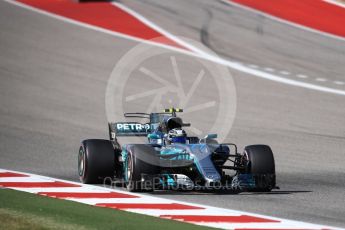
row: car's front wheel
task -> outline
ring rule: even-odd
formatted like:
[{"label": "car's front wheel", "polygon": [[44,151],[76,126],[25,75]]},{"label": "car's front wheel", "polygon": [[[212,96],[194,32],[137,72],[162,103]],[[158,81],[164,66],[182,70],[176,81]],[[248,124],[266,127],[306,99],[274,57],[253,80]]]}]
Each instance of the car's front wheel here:
[{"label": "car's front wheel", "polygon": [[[127,187],[127,190],[134,192],[138,192],[148,190],[152,190],[153,186],[154,176],[159,173],[159,168],[158,164],[157,153],[154,148],[148,145],[140,144],[135,145],[128,146],[127,156],[125,162],[125,179]],[[142,176],[144,175],[150,176],[153,179],[149,181],[142,181]]]},{"label": "car's front wheel", "polygon": [[273,153],[270,147],[266,145],[251,145],[245,147],[243,155],[247,162],[246,173],[249,173],[253,175],[255,182],[255,188],[250,191],[267,192],[271,190],[276,187],[275,163]]}]

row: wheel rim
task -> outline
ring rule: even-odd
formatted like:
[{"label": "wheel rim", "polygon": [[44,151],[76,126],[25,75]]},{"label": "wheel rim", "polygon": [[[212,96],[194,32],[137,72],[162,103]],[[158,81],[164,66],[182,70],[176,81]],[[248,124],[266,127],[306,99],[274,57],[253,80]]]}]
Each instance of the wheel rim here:
[{"label": "wheel rim", "polygon": [[243,154],[243,160],[245,164],[246,168],[245,170],[247,172],[245,173],[250,172],[250,167],[249,162],[250,164],[249,156],[246,150],[245,150]]},{"label": "wheel rim", "polygon": [[82,148],[80,148],[78,158],[78,170],[79,176],[83,176],[84,175],[85,167],[85,156],[84,152]]},{"label": "wheel rim", "polygon": [[127,161],[127,177],[128,183],[131,179],[132,173],[132,160],[130,155],[129,154]]}]

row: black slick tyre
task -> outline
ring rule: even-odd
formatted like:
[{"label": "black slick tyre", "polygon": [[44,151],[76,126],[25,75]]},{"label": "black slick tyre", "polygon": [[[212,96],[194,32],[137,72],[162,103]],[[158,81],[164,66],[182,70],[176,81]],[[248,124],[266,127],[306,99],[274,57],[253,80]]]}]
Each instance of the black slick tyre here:
[{"label": "black slick tyre", "polygon": [[246,173],[249,173],[253,175],[255,180],[255,188],[250,191],[266,192],[270,191],[276,187],[275,163],[273,153],[270,147],[266,145],[251,145],[245,147],[244,151],[244,155],[247,160],[247,164]]},{"label": "black slick tyre", "polygon": [[109,140],[93,139],[83,140],[79,149],[78,158],[78,171],[79,177],[81,182],[87,184],[95,184],[102,183],[104,179],[108,177],[113,178],[115,169],[115,154],[114,149],[112,144]]}]

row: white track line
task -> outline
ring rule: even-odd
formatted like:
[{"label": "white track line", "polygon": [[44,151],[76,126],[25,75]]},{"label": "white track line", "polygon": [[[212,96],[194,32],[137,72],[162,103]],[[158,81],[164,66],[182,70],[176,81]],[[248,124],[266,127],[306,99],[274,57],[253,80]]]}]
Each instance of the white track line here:
[{"label": "white track line", "polygon": [[324,78],[317,78],[314,80],[321,82],[326,82],[328,80]]},{"label": "white track line", "polygon": [[325,2],[335,5],[339,7],[345,8],[345,4],[343,3],[341,3],[335,0],[322,0]]},{"label": "white track line", "polygon": [[303,74],[297,74],[296,76],[299,78],[305,79],[309,77],[308,76]]},{"label": "white track line", "polygon": [[256,69],[260,67],[257,65],[251,64],[247,65],[251,68],[252,68]]},{"label": "white track line", "polygon": [[17,190],[30,193],[47,192],[85,192],[85,193],[89,192],[102,192],[107,193],[110,191],[100,191],[100,190],[95,188],[77,187],[62,187],[56,188],[52,187],[54,188],[16,188],[16,190]]},{"label": "white track line", "polygon": [[[159,47],[168,49],[191,56],[211,61],[220,64],[227,66],[235,70],[239,71],[265,79],[281,83],[290,85],[314,90],[324,92],[340,95],[345,95],[345,91],[337,89],[321,86],[309,83],[301,82],[296,80],[288,79],[262,71],[253,69],[237,63],[235,62],[226,60],[216,56],[210,55],[206,52],[201,49],[190,44],[189,43],[187,47],[197,53],[194,53],[181,49],[170,46],[149,41],[119,33],[93,26],[73,20],[54,14],[17,2],[13,0],[3,0],[5,1],[35,12],[39,13],[73,24],[97,31],[102,32],[114,36],[123,38],[134,41],[140,42]],[[145,18],[145,20],[145,24],[149,25],[153,28],[159,28],[160,31],[165,31],[164,34],[167,34],[171,38],[175,37],[152,22]],[[133,17],[140,18],[144,18],[144,17],[133,11],[120,3],[114,4],[117,6],[121,5],[121,9],[126,9],[126,12],[130,13],[134,13]],[[186,43],[183,40],[181,45],[181,39],[179,39],[174,41],[182,46]]]},{"label": "white track line", "polygon": [[341,81],[334,81],[335,84],[340,85],[344,85],[345,83]]},{"label": "white track line", "polygon": [[68,198],[65,200],[77,201],[75,202],[80,202],[92,205],[96,205],[98,203],[114,203],[133,204],[138,204],[153,203],[157,204],[161,203],[165,204],[169,204],[173,203],[169,200],[161,199],[153,197],[149,197],[151,198]]},{"label": "white track line", "polygon": [[265,67],[264,70],[270,72],[275,72],[275,69],[269,67]]},{"label": "white track line", "polygon": [[335,39],[343,41],[345,41],[345,38],[340,36],[335,35],[321,31],[314,29],[295,23],[280,18],[269,14],[244,5],[239,4],[229,0],[219,0],[227,4],[238,7],[257,14],[263,15],[266,17],[279,22],[304,30],[321,35]]},{"label": "white track line", "polygon": [[5,178],[0,178],[0,182],[51,182],[51,180],[44,179],[36,177],[33,178],[29,177],[3,177]]},{"label": "white track line", "polygon": [[292,74],[288,71],[283,70],[283,71],[278,72],[283,75],[288,75]]},{"label": "white track line", "polygon": [[[186,202],[177,201],[169,199],[161,198],[139,193],[131,193],[124,191],[91,185],[87,185],[71,181],[57,179],[57,178],[46,177],[33,174],[9,170],[0,169],[0,172],[10,172],[24,174],[31,177],[20,177],[26,182],[28,181],[23,178],[30,178],[34,181],[38,179],[44,179],[48,181],[55,181],[78,185],[82,187],[69,188],[48,188],[52,192],[58,192],[62,190],[73,192],[79,191],[82,189],[87,192],[115,192],[124,194],[128,194],[136,196],[135,198],[120,198],[116,199],[112,198],[97,198],[89,199],[85,198],[73,199],[65,199],[77,202],[92,205],[99,203],[109,203],[113,202],[123,204],[135,203],[136,204],[149,204],[153,203],[168,204],[175,203],[202,208],[200,209],[178,210],[177,209],[173,210],[141,209],[125,208],[126,211],[158,217],[162,215],[180,215],[213,216],[230,216],[235,217],[245,215],[256,218],[262,218],[277,222],[276,223],[272,222],[272,223],[267,222],[263,223],[231,223],[203,222],[192,223],[194,224],[227,229],[242,228],[283,229],[292,229],[296,228],[303,229],[339,229],[334,227],[318,225],[309,223],[273,217],[241,211],[233,210]],[[34,188],[26,190],[30,192],[39,193],[37,192],[47,191],[47,188]],[[26,191],[22,188],[12,188],[15,190]]]}]

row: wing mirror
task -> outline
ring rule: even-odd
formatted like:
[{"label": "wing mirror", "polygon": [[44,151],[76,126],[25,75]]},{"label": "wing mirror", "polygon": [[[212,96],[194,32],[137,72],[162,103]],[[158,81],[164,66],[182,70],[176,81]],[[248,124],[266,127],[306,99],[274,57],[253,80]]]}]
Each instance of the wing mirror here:
[{"label": "wing mirror", "polygon": [[216,134],[208,134],[203,138],[206,139],[215,139],[219,136]]}]

